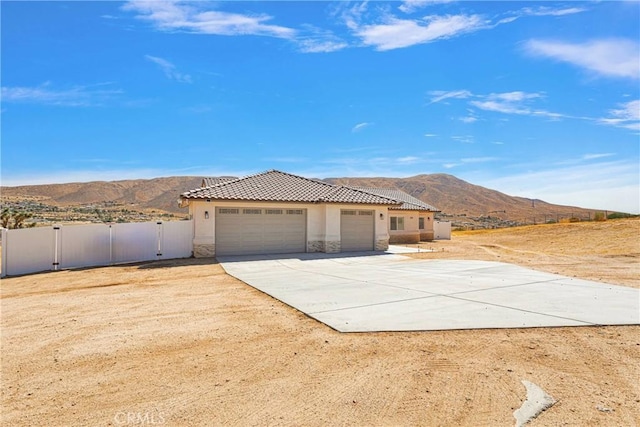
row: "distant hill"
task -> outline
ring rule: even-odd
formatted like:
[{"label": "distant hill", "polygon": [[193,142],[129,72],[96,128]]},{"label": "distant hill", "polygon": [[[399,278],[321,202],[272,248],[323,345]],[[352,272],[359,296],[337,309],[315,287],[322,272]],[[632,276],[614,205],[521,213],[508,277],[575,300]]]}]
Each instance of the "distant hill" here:
[{"label": "distant hill", "polygon": [[[577,207],[555,205],[542,201],[513,196],[472,184],[448,174],[427,174],[404,178],[329,178],[324,181],[334,184],[364,187],[397,188],[440,209],[443,217],[453,218],[460,222],[467,218],[473,218],[477,222],[479,218],[494,217],[502,221],[531,222],[542,222],[547,220],[574,217],[588,219],[596,210]],[[10,187],[0,187],[2,202],[21,200],[33,200],[43,204],[62,207],[81,206],[111,202],[141,210],[154,210],[184,215],[188,210],[178,208],[177,201],[181,193],[199,187],[203,177],[185,176],[176,176],[151,179],[125,180],[119,181],[37,185]]]},{"label": "distant hill", "polygon": [[23,197],[34,198],[41,202],[57,206],[85,205],[106,202],[114,202],[134,206],[139,209],[157,209],[169,212],[180,213],[186,213],[185,209],[178,208],[177,201],[180,193],[199,187],[203,177],[184,176],[159,178],[115,181],[98,181],[83,183],[74,183],[20,186],[12,187],[0,187],[1,199]]},{"label": "distant hill", "polygon": [[406,178],[330,178],[325,181],[335,184],[364,187],[397,188],[436,207],[444,213],[457,216],[464,215],[471,217],[494,216],[526,222],[530,222],[533,217],[547,218],[576,216],[582,218],[586,218],[596,210],[584,208],[551,204],[540,200],[507,195],[498,191],[472,184],[448,174],[424,174]]}]

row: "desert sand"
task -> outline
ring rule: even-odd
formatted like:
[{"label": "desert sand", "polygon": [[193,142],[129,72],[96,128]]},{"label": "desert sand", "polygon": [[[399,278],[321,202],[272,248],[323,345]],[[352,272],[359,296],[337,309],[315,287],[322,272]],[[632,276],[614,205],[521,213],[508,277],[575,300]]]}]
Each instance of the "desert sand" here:
[{"label": "desert sand", "polygon": [[[558,402],[529,424],[533,426],[636,426],[640,419],[640,326],[451,331],[435,332],[341,334],[233,278],[212,260],[187,259],[44,273],[1,280],[1,424],[9,426],[148,425],[187,426],[308,425],[451,426],[515,425],[513,413],[527,397],[522,380],[534,382]],[[640,283],[640,220],[619,220],[603,222],[562,224],[476,232],[455,232],[453,240],[420,244],[435,251],[413,255],[422,258],[480,259],[509,262],[555,273],[638,288]]]}]

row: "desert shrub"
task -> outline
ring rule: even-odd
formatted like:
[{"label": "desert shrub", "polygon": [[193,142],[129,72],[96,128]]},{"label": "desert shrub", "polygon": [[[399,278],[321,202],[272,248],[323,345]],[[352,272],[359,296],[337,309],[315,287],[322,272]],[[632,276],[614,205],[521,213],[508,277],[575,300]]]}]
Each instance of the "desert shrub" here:
[{"label": "desert shrub", "polygon": [[606,217],[609,219],[614,219],[631,218],[635,218],[640,217],[640,215],[634,215],[626,213],[616,212],[610,214]]},{"label": "desert shrub", "polygon": [[561,218],[559,221],[559,223],[564,223],[562,224],[571,223],[579,222],[582,220],[578,217],[571,217],[567,218]]},{"label": "desert shrub", "polygon": [[15,211],[9,208],[4,208],[0,214],[0,227],[9,229],[32,228],[37,224],[34,222],[24,222],[27,220],[32,218],[33,214],[28,212],[20,211]]},{"label": "desert shrub", "polygon": [[594,220],[597,221],[604,221],[606,218],[604,213],[602,212],[596,212],[594,215]]}]

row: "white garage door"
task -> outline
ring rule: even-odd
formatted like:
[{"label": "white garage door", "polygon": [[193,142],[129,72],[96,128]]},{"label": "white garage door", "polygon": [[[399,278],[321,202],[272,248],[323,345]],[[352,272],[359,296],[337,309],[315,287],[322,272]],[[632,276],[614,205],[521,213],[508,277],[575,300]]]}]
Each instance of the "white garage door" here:
[{"label": "white garage door", "polygon": [[216,255],[233,255],[306,252],[306,209],[232,208],[216,208]]},{"label": "white garage door", "polygon": [[374,210],[341,210],[341,252],[354,251],[365,251],[374,250]]}]

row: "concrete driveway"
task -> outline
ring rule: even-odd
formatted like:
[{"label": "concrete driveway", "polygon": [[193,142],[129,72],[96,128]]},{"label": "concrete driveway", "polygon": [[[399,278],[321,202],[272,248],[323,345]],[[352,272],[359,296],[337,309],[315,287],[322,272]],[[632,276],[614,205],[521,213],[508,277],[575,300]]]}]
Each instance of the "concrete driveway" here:
[{"label": "concrete driveway", "polygon": [[227,273],[341,332],[408,331],[467,329],[640,324],[640,290],[550,274],[504,263],[482,261],[418,260],[397,254],[368,252],[344,254],[302,254],[223,257],[217,258]]}]

